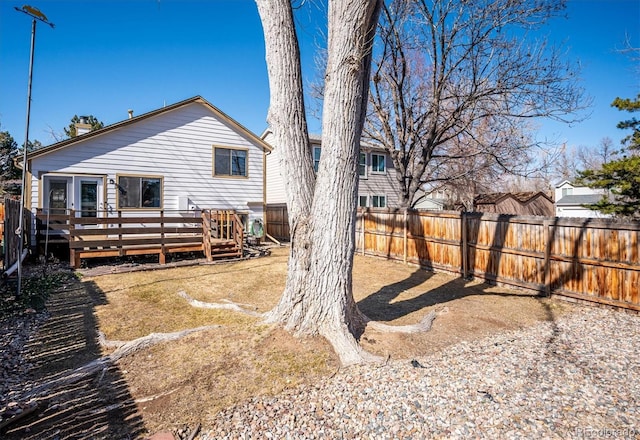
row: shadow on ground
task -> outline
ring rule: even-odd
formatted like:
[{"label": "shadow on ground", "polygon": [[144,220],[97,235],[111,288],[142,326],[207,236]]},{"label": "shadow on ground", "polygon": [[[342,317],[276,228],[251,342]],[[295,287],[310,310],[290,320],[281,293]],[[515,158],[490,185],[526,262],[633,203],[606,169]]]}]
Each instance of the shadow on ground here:
[{"label": "shadow on ground", "polygon": [[[143,423],[122,373],[117,366],[111,366],[97,374],[76,382],[50,389],[37,397],[37,410],[5,427],[0,437],[7,440],[82,439],[126,439],[140,437],[144,432]],[[71,371],[101,357],[101,352],[97,342],[97,323],[93,312],[96,305],[104,304],[106,298],[89,284],[74,280],[51,295],[47,303],[47,308],[51,316],[38,330],[27,347],[26,361],[31,364],[31,383],[39,384],[68,375]]]},{"label": "shadow on ground", "polygon": [[529,297],[536,298],[541,297],[536,293],[527,293],[515,291],[487,291],[491,286],[484,284],[469,287],[467,281],[461,278],[457,278],[437,287],[431,288],[420,294],[407,299],[398,300],[397,298],[405,291],[421,285],[433,277],[434,273],[418,267],[408,278],[392,284],[386,285],[358,302],[359,309],[368,317],[377,321],[393,321],[420,310],[439,305],[443,306],[452,301],[474,295],[489,295],[499,297]]}]

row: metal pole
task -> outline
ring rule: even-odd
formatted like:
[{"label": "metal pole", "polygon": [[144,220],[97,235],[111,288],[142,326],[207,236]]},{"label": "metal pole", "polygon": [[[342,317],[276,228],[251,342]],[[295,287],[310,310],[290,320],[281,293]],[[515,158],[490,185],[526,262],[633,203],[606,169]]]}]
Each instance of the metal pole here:
[{"label": "metal pole", "polygon": [[24,242],[24,211],[26,204],[25,196],[26,192],[27,162],[27,154],[29,138],[30,113],[31,101],[32,79],[35,46],[36,26],[36,20],[35,17],[32,21],[31,41],[28,84],[27,107],[26,117],[25,140],[23,147],[23,161],[22,178],[21,201],[21,207],[17,234],[19,238],[18,265],[18,272],[17,295],[19,297],[21,293],[22,273],[22,265],[21,256],[23,252]]}]

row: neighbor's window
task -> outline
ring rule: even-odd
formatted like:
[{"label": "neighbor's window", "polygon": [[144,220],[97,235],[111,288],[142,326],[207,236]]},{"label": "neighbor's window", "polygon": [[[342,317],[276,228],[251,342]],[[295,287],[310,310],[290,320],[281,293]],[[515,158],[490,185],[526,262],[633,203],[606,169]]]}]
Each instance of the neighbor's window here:
[{"label": "neighbor's window", "polygon": [[313,164],[314,170],[316,173],[318,172],[320,159],[321,153],[321,147],[313,147]]},{"label": "neighbor's window", "polygon": [[377,195],[373,195],[372,197],[371,195],[371,207],[378,208],[382,208],[386,207],[386,196]]},{"label": "neighbor's window", "polygon": [[214,176],[238,176],[247,177],[247,150],[228,148],[214,147]]},{"label": "neighbor's window", "polygon": [[359,196],[359,207],[363,207],[363,208],[368,206],[367,201],[368,201],[368,197],[366,196],[361,196],[363,195]]},{"label": "neighbor's window", "polygon": [[161,195],[162,179],[158,177],[130,176],[118,176],[118,208],[161,208]]},{"label": "neighbor's window", "polygon": [[562,196],[564,197],[568,195],[572,195],[573,193],[573,188],[569,187],[567,188],[562,188]]},{"label": "neighbor's window", "polygon": [[371,154],[371,160],[372,172],[377,173],[384,173],[385,171],[385,157],[384,155],[376,154]]},{"label": "neighbor's window", "polygon": [[359,156],[358,170],[359,176],[364,177],[366,177],[367,166],[366,163],[366,153],[360,153]]}]

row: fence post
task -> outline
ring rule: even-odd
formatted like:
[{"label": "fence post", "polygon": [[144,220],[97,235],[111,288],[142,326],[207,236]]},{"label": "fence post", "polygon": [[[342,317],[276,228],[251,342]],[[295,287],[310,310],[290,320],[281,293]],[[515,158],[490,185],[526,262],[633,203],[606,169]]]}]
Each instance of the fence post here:
[{"label": "fence post", "polygon": [[361,232],[362,236],[362,256],[366,255],[365,249],[366,250],[365,236],[366,218],[366,213],[368,212],[368,208],[364,207],[362,211],[362,228]]},{"label": "fence post", "polygon": [[461,243],[462,273],[462,278],[466,279],[469,271],[468,266],[468,236],[467,217],[464,211],[461,214]]},{"label": "fence post", "polygon": [[403,218],[403,260],[404,264],[407,264],[408,252],[408,209],[406,208],[404,209]]},{"label": "fence post", "polygon": [[543,222],[543,239],[545,244],[544,259],[543,266],[544,270],[543,275],[544,292],[547,297],[551,295],[550,274],[550,265],[551,245],[550,238],[551,240],[550,229],[550,220],[546,219]]}]

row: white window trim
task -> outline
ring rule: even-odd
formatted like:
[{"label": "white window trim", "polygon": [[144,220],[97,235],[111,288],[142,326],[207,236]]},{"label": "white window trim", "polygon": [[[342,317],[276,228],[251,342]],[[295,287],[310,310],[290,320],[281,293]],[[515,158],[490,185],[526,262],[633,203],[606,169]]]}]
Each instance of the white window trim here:
[{"label": "white window trim", "polygon": [[[373,153],[370,154],[371,158],[371,174],[375,174],[380,175],[386,174],[387,169],[386,156],[385,154]],[[373,169],[373,155],[382,157],[384,162],[384,171],[377,171]]]},{"label": "white window trim", "polygon": [[[319,169],[321,158],[322,147],[321,146],[313,145],[312,148],[312,158],[314,170],[316,173],[320,170]],[[316,161],[315,154],[316,150],[320,151],[317,161],[318,164],[316,168]]]},{"label": "white window trim", "polygon": [[[388,199],[386,194],[372,194],[368,196],[368,207],[381,209],[379,208],[387,208],[388,206]],[[374,207],[373,200],[374,197],[384,197],[385,205],[384,207]]]},{"label": "white window trim", "polygon": [[[359,154],[358,159],[358,174],[360,179],[367,179],[368,177],[368,158],[369,154],[366,153],[361,151]],[[360,155],[364,155],[364,174],[360,175],[359,171],[360,167]],[[385,164],[385,170],[386,168],[386,162]]]}]

